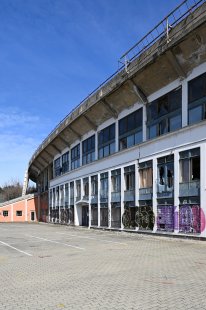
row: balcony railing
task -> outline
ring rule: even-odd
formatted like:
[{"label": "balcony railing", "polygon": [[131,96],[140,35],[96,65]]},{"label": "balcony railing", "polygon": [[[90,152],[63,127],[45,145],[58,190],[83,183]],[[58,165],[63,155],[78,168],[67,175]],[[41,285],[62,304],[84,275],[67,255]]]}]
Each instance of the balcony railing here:
[{"label": "balcony railing", "polygon": [[184,183],[180,183],[179,186],[179,196],[182,197],[195,196],[199,196],[200,194],[200,182],[198,179],[197,181],[193,181]]},{"label": "balcony railing", "polygon": [[134,201],[135,199],[135,191],[133,190],[127,190],[125,191],[124,192],[124,200],[125,202],[130,201]]},{"label": "balcony railing", "polygon": [[139,191],[139,200],[151,200],[152,198],[153,188],[151,187],[147,188],[140,188]]},{"label": "balcony railing", "polygon": [[111,195],[111,202],[120,202],[121,200],[121,192],[112,192]]}]

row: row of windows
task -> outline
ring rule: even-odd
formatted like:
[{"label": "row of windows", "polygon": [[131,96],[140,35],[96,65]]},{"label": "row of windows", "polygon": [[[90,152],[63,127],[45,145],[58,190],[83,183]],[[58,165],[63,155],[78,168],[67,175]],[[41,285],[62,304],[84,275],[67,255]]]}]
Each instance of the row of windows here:
[{"label": "row of windows", "polygon": [[[9,211],[5,210],[4,212],[3,210],[3,215],[4,217],[8,217]],[[22,216],[22,211],[16,211],[16,216]]]},{"label": "row of windows", "polygon": [[[179,153],[179,198],[181,203],[193,201],[191,203],[199,203],[200,193],[200,148],[196,148],[191,150],[187,150]],[[65,185],[65,191],[62,185],[50,191],[50,204],[53,194],[53,205],[64,205],[64,198],[68,207],[69,189],[70,186],[70,205],[74,205],[75,201],[81,200],[81,196],[88,201],[89,192],[89,188],[91,185],[91,203],[97,203],[98,185],[98,176],[96,175],[91,176],[91,184],[89,184],[89,177],[86,177],[82,180],[73,181]],[[157,179],[155,180],[157,197],[159,204],[171,203],[174,199],[174,154],[162,157],[157,159]],[[135,165],[124,167],[124,176],[122,180],[121,175],[121,169],[112,170],[110,179],[111,199],[111,203],[117,203],[121,201],[121,191],[122,185],[124,192],[124,201],[129,204],[130,200],[134,206],[135,194]],[[151,160],[139,164],[139,201],[152,200],[153,186],[153,161]],[[108,172],[100,173],[100,203],[108,202],[109,178]],[[74,198],[74,186],[76,186],[76,195]]]},{"label": "row of windows", "polygon": [[[147,105],[147,138],[151,139],[179,129],[182,127],[182,87],[179,87],[157,99]],[[188,123],[193,124],[206,118],[206,72],[188,83]],[[142,142],[143,138],[142,125],[143,121],[143,109],[141,108],[136,111],[119,120],[118,128],[119,150],[126,149]],[[115,151],[115,123],[98,132],[98,159],[106,157],[114,153]],[[95,160],[95,134],[82,142],[82,166]],[[57,176],[70,170],[69,156],[69,152],[62,155],[62,167],[60,157],[54,161],[54,174]],[[80,165],[80,144],[71,149],[71,170],[78,168]]]}]

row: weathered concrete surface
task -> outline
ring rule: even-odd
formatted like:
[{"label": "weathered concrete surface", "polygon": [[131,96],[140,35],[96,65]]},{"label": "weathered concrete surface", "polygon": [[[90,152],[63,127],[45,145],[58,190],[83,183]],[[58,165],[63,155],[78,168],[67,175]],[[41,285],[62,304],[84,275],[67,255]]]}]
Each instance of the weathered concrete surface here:
[{"label": "weathered concrete surface", "polygon": [[175,80],[185,77],[197,66],[206,61],[206,2],[203,5],[172,29],[169,34],[170,41],[168,43],[166,35],[158,40],[156,43],[143,53],[128,66],[128,71],[122,70],[113,77],[104,85],[87,99],[63,120],[49,136],[43,142],[33,156],[29,164],[29,177],[35,181],[39,173],[45,169],[52,161],[54,156],[73,143],[83,135],[101,124],[105,121],[113,117],[115,118],[121,111],[131,106],[136,102],[141,101],[135,89],[140,89],[146,98],[151,94]]},{"label": "weathered concrete surface", "polygon": [[[115,309],[119,310],[174,309],[206,309],[205,297],[206,293],[205,281],[206,277],[206,242],[162,238],[91,230],[43,224],[0,224],[0,269],[1,281],[0,310],[20,310],[31,310],[76,309]],[[5,243],[16,248],[6,247]]]}]

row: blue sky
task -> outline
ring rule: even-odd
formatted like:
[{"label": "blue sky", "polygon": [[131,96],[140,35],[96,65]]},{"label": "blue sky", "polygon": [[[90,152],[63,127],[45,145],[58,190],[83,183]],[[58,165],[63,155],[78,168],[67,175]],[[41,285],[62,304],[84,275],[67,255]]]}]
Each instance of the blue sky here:
[{"label": "blue sky", "polygon": [[181,2],[176,0],[79,0],[0,0],[0,7],[0,186],[13,179],[23,181],[24,174],[30,158],[35,150],[42,141],[64,117],[104,80],[117,70],[119,57],[152,28],[174,8]]}]

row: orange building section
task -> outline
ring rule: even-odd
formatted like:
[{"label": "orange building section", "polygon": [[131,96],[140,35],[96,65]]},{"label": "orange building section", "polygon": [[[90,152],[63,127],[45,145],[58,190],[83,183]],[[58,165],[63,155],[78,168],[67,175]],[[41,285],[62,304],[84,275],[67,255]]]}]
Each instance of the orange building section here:
[{"label": "orange building section", "polygon": [[4,203],[0,204],[0,223],[5,222],[35,222],[42,221],[46,222],[47,221],[48,213],[48,194],[43,194],[39,195],[35,194],[28,194],[30,195],[23,196],[13,200],[8,201]]}]

